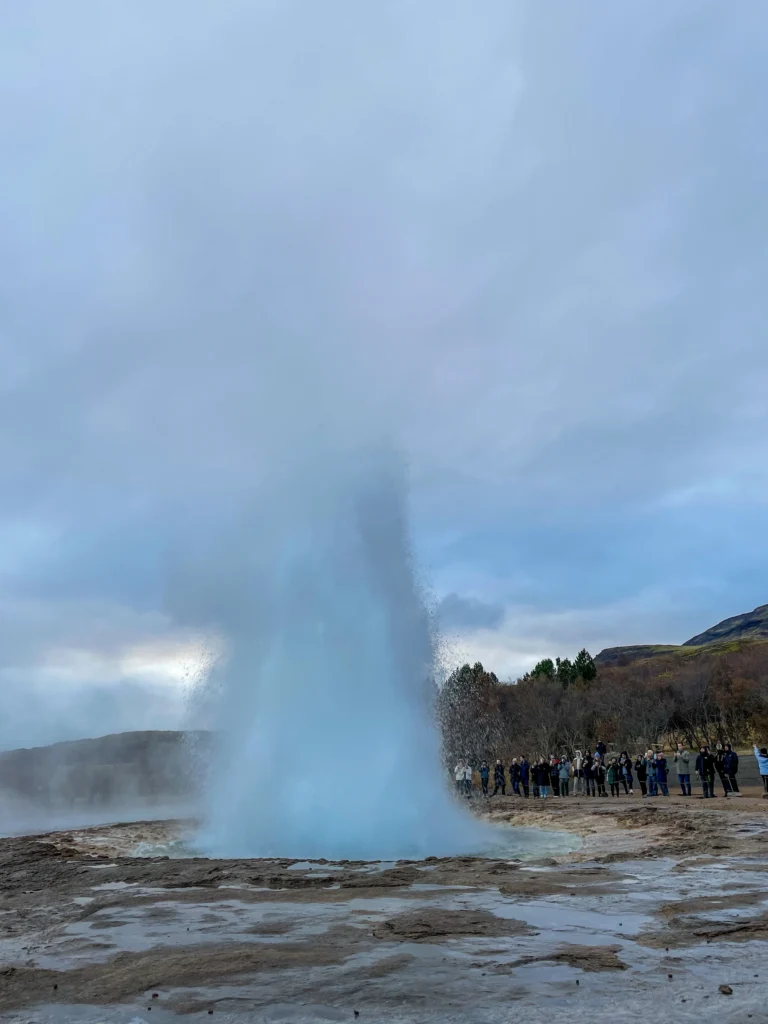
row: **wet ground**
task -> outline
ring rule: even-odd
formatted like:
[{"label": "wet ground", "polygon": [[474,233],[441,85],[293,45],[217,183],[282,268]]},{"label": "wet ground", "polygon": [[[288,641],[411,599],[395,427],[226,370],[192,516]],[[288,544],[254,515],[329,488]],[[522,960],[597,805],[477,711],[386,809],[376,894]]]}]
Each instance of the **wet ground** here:
[{"label": "wet ground", "polygon": [[204,1019],[240,1022],[510,1022],[637,1020],[768,1022],[768,802],[748,797],[741,800],[570,800],[528,803],[499,799],[482,810],[498,824],[552,830],[540,856],[535,856],[536,832],[516,857],[435,859],[421,862],[372,863],[197,859],[181,856],[127,856],[165,849],[180,855],[188,843],[189,822],[132,823],[0,840],[0,1021],[134,1024]]}]

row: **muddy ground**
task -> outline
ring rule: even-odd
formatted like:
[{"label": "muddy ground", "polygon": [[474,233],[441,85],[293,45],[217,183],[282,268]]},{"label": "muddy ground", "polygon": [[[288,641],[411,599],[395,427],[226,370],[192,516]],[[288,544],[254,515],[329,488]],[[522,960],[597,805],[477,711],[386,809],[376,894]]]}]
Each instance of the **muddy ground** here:
[{"label": "muddy ground", "polygon": [[768,802],[748,796],[742,800],[620,799],[523,802],[508,798],[480,804],[479,811],[499,822],[573,833],[582,841],[576,853],[525,861],[453,858],[417,862],[375,863],[137,858],[126,854],[183,837],[189,822],[142,822],[0,840],[0,1021],[159,1023],[210,1018],[234,1022],[469,1022],[549,1021],[558,1014],[572,1021],[635,1021],[645,1017],[679,1021],[768,1022]]}]

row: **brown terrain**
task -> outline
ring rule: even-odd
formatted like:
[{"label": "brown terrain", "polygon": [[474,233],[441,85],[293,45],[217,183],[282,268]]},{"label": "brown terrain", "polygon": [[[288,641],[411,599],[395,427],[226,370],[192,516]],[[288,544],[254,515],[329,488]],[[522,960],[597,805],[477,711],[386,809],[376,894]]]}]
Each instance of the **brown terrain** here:
[{"label": "brown terrain", "polygon": [[[509,797],[481,803],[479,813],[500,825],[541,829],[539,850],[529,859],[460,857],[396,863],[304,862],[131,855],[190,840],[193,822],[137,822],[0,840],[0,1021],[164,1022],[213,1016],[220,1021],[508,1021],[519,1018],[537,1024],[559,1013],[574,1021],[636,1021],[651,1014],[678,1021],[767,1021],[768,982],[768,804],[753,787],[742,800],[607,798],[524,801]],[[554,855],[563,831],[581,845],[573,853]]]}]

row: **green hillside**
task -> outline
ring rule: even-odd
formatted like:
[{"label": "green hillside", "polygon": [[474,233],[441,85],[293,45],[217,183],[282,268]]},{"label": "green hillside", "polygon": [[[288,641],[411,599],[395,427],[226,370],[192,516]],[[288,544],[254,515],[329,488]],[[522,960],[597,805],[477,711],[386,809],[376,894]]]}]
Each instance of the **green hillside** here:
[{"label": "green hillside", "polygon": [[728,618],[700,634],[686,641],[685,646],[697,647],[720,641],[751,639],[763,639],[768,640],[768,605],[762,605],[750,612]]},{"label": "green hillside", "polygon": [[598,666],[619,666],[660,656],[677,655],[683,657],[694,657],[701,653],[722,654],[744,649],[750,646],[768,643],[768,605],[763,605],[750,612],[728,618],[680,645],[634,645],[604,649],[594,659]]}]

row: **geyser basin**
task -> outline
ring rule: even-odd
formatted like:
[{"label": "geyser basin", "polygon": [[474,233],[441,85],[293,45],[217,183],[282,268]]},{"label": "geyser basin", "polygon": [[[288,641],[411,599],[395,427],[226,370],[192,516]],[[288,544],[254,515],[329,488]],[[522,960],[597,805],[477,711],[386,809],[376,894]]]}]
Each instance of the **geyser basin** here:
[{"label": "geyser basin", "polygon": [[[485,825],[478,835],[483,840],[476,847],[462,851],[463,856],[493,859],[526,860],[562,856],[580,849],[581,839],[573,833],[497,824]],[[127,842],[125,853],[135,857],[150,857],[165,856],[173,858],[185,858],[206,856],[205,851],[196,846],[194,834],[186,838],[177,836],[161,842],[143,841],[138,844]],[[299,858],[288,857],[280,860],[296,860],[295,868],[306,865],[307,870],[319,864],[318,858]],[[384,862],[395,863],[396,859],[377,858],[364,862],[373,865]],[[326,868],[334,861],[323,859],[322,866]],[[426,858],[412,858],[417,861],[426,861]]]}]

